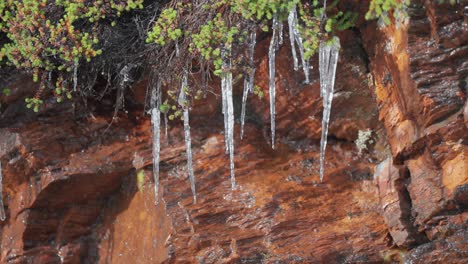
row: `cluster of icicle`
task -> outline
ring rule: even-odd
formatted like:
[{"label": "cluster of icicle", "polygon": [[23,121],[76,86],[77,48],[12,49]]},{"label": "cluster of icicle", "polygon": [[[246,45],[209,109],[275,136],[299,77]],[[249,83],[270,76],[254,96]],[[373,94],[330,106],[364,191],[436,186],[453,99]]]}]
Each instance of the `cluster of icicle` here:
[{"label": "cluster of icicle", "polygon": [[[336,36],[330,42],[321,41],[319,48],[319,66],[321,94],[323,102],[322,132],[320,154],[320,180],[323,181],[325,152],[327,141],[328,128],[332,103],[336,70],[340,46],[339,40]],[[231,47],[223,47],[221,54],[223,71],[221,83],[222,103],[222,112],[224,116],[225,148],[230,160],[231,189],[236,187],[234,168],[234,118],[233,95],[233,82],[231,68]],[[273,16],[272,35],[270,42],[268,55],[269,75],[269,95],[270,103],[271,141],[272,148],[275,148],[275,100],[276,92],[275,77],[276,71],[275,66],[276,52],[283,43],[283,25],[278,19],[276,15]],[[305,56],[303,41],[299,31],[297,10],[295,5],[290,11],[288,18],[289,35],[294,68],[297,72],[301,65],[304,74],[306,83],[310,83],[310,65]],[[158,200],[160,145],[160,127],[161,120],[159,106],[161,102],[161,86],[159,81],[158,86],[153,90],[151,116],[153,131],[153,155],[156,204]],[[192,159],[188,102],[186,98],[186,89],[188,85],[188,74],[186,70],[182,79],[182,85],[178,102],[184,109],[183,117],[184,121],[185,140],[188,171],[194,203],[196,203],[196,193]],[[254,78],[255,74],[254,53],[256,42],[256,33],[252,32],[248,39],[248,60],[249,66],[247,71],[244,75],[244,87],[242,101],[240,139],[244,137],[244,126],[248,94],[254,92]],[[300,66],[297,54],[297,49],[300,53]],[[167,120],[166,122],[166,134],[167,132]]]},{"label": "cluster of icicle", "polygon": [[2,186],[2,169],[1,160],[0,162],[0,220],[3,221],[6,219],[6,215],[5,213],[3,201]]},{"label": "cluster of icicle", "polygon": [[[276,91],[276,86],[275,77],[276,71],[275,67],[276,53],[283,41],[283,24],[278,19],[276,15],[273,16],[272,35],[270,42],[268,55],[269,75],[269,88],[270,110],[271,143],[273,150],[275,147],[275,117],[276,113],[275,109]],[[306,84],[310,83],[309,71],[310,67],[308,61],[305,57],[305,54],[303,42],[298,25],[298,19],[296,5],[290,11],[288,18],[289,36],[293,60],[294,70],[299,70],[299,65],[296,48],[296,45],[299,51]]]}]

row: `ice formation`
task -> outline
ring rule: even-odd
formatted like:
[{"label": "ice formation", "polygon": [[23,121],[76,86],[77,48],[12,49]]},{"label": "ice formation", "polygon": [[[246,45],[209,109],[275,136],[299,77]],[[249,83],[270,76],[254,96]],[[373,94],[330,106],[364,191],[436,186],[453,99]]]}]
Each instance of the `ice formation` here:
[{"label": "ice formation", "polygon": [[295,5],[290,11],[288,17],[289,35],[293,59],[294,69],[298,71],[299,67],[296,49],[296,44],[299,51],[301,58],[301,62],[305,77],[305,83],[310,83],[309,70],[310,68],[308,60],[305,57],[305,53],[303,41],[302,37],[299,30],[298,23],[297,9]]},{"label": "ice formation", "polygon": [[197,200],[195,184],[195,179],[193,169],[192,155],[191,142],[190,128],[189,121],[189,111],[188,102],[186,98],[186,95],[188,87],[188,73],[186,69],[184,72],[181,89],[178,100],[179,105],[183,106],[184,112],[183,111],[184,131],[184,135],[186,148],[187,166],[189,177],[193,198],[195,204]]},{"label": "ice formation", "polygon": [[6,215],[5,213],[3,201],[2,186],[2,169],[1,160],[0,162],[0,220],[3,221],[6,219]]},{"label": "ice formation", "polygon": [[272,32],[272,36],[270,42],[268,57],[269,57],[268,63],[269,65],[269,87],[270,109],[271,135],[272,147],[274,150],[275,144],[275,99],[276,93],[275,74],[276,72],[275,67],[276,53],[276,49],[278,45],[278,29],[279,25],[277,15],[276,17],[276,13],[273,18]]},{"label": "ice formation", "polygon": [[322,132],[321,136],[320,159],[320,180],[323,181],[324,173],[325,152],[327,143],[328,129],[330,117],[332,102],[334,91],[334,87],[337,63],[338,63],[338,58],[340,47],[340,40],[335,36],[333,39],[327,42],[323,40],[320,44],[319,49],[319,62],[320,84],[321,89],[320,92],[323,102]]},{"label": "ice formation", "polygon": [[224,48],[222,54],[222,65],[223,69],[222,78],[222,88],[224,107],[225,138],[227,150],[229,154],[230,162],[231,188],[234,189],[235,187],[234,160],[234,112],[232,86],[231,58],[230,48]]},{"label": "ice formation", "polygon": [[250,35],[250,41],[248,49],[249,63],[248,69],[248,73],[245,74],[244,79],[244,86],[242,102],[241,117],[241,127],[240,138],[243,139],[246,109],[246,105],[248,94],[249,93],[253,93],[254,88],[254,84],[255,70],[256,72],[254,61],[254,53],[256,42],[256,33],[254,30]]},{"label": "ice formation", "polygon": [[158,78],[157,86],[152,89],[151,98],[151,119],[153,134],[153,144],[152,148],[153,154],[153,169],[154,183],[155,201],[157,205],[159,201],[158,197],[159,191],[159,173],[160,151],[160,142],[161,120],[160,110],[161,100],[161,82]]}]

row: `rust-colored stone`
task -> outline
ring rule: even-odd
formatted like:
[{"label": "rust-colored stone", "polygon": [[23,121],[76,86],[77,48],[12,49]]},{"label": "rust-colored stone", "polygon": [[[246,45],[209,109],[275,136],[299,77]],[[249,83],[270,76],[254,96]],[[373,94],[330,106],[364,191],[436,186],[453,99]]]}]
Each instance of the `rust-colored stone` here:
[{"label": "rust-colored stone", "polygon": [[[153,192],[150,121],[142,113],[146,82],[135,84],[132,103],[140,104],[123,114],[108,127],[113,111],[112,102],[105,100],[86,109],[77,104],[75,110],[70,103],[57,104],[48,100],[38,114],[24,110],[24,97],[31,94],[35,85],[20,75],[11,82],[12,96],[4,97],[0,122],[0,157],[3,167],[5,200],[7,220],[0,223],[1,241],[0,262],[8,263],[379,263],[392,260],[416,263],[466,263],[468,259],[466,215],[468,200],[466,162],[468,105],[466,101],[467,31],[463,11],[449,5],[434,6],[425,0],[425,9],[410,8],[409,24],[380,28],[362,18],[367,6],[366,1],[350,1],[361,14],[356,29],[340,33],[342,42],[327,152],[325,183],[319,184],[318,168],[321,109],[316,57],[312,58],[311,84],[303,85],[303,74],[292,70],[288,44],[283,45],[277,56],[277,150],[271,150],[269,143],[268,74],[267,63],[268,36],[263,34],[256,49],[257,83],[265,92],[265,98],[249,97],[245,140],[240,142],[236,125],[236,172],[238,188],[230,191],[228,159],[224,152],[223,127],[219,100],[212,93],[197,103],[191,112],[195,176],[199,201],[194,206],[187,176],[182,126],[177,122],[171,122],[169,137],[162,140],[161,165],[161,200],[155,206]],[[372,129],[372,137],[367,150],[359,155],[355,143],[358,131]],[[235,96],[241,96],[241,82],[236,82]],[[135,176],[141,172],[145,174],[142,182]],[[422,1],[415,1],[415,5],[423,6]]]},{"label": "rust-colored stone", "polygon": [[406,168],[402,166],[394,166],[390,157],[377,166],[374,176],[375,179],[379,188],[380,203],[382,207],[382,214],[389,229],[391,235],[396,245],[407,248],[418,244],[423,240],[422,236],[418,233],[411,220],[411,200],[406,185],[407,175]]}]

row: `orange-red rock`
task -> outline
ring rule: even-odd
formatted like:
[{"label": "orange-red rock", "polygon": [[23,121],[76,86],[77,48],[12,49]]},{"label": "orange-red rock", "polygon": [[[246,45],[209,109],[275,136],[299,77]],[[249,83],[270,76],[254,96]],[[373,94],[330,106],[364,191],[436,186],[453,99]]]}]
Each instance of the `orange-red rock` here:
[{"label": "orange-red rock", "polygon": [[[7,220],[0,223],[0,263],[378,263],[395,260],[417,263],[466,263],[468,259],[466,243],[468,193],[466,168],[467,126],[466,80],[468,35],[464,10],[448,5],[434,7],[429,2],[415,1],[421,8],[411,8],[409,24],[378,29],[374,23],[360,19],[355,29],[340,33],[343,49],[340,55],[327,154],[325,184],[318,183],[321,106],[316,62],[312,72],[310,85],[304,85],[302,73],[292,71],[288,44],[282,46],[277,57],[277,150],[271,150],[269,143],[269,112],[267,98],[250,97],[244,142],[239,140],[236,125],[236,173],[239,189],[230,190],[228,160],[224,152],[223,126],[219,102],[212,95],[193,109],[191,119],[198,204],[193,204],[186,169],[182,126],[176,122],[171,122],[170,137],[164,138],[161,156],[161,201],[155,206],[153,192],[150,122],[140,106],[132,107],[108,128],[113,109],[111,103],[90,104],[89,108],[67,103],[59,105],[48,99],[38,115],[25,110],[23,99],[35,86],[22,75],[11,81],[12,95],[5,99],[0,118],[0,157],[3,166],[4,192]],[[267,92],[268,74],[266,54],[269,36],[260,37],[257,49],[257,84]],[[361,156],[354,144],[358,130],[372,129],[372,142]],[[135,102],[141,101],[144,87],[143,83],[135,86]],[[364,1],[350,1],[361,11]],[[241,97],[240,81],[234,93]],[[139,173],[144,173],[143,183],[136,180]]]}]

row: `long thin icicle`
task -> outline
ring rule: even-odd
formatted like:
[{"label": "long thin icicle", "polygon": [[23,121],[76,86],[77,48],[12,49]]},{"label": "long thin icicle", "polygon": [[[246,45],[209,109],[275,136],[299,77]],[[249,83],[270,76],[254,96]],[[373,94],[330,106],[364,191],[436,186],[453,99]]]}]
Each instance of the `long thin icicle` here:
[{"label": "long thin icicle", "polygon": [[191,144],[191,140],[189,120],[189,111],[188,102],[186,98],[186,94],[188,86],[188,73],[185,69],[183,77],[181,90],[179,95],[178,102],[184,109],[183,117],[184,119],[184,132],[186,148],[187,165],[189,176],[190,183],[193,196],[194,203],[198,202],[197,201],[196,191],[195,184],[195,179],[193,169],[192,155]]},{"label": "long thin icicle", "polygon": [[227,124],[227,135],[226,139],[227,139],[230,161],[231,188],[234,189],[236,184],[235,182],[234,163],[234,112],[232,86],[231,58],[230,47],[226,47],[228,48],[223,49],[221,56],[222,56],[223,66],[222,80],[223,88],[225,95],[225,124]]},{"label": "long thin icicle", "polygon": [[301,58],[302,67],[304,72],[305,78],[305,83],[310,83],[310,79],[309,68],[310,68],[308,60],[305,58],[305,54],[303,40],[299,30],[298,23],[297,9],[295,5],[290,11],[289,16],[288,14],[289,34],[290,40],[292,53],[293,57],[294,69],[298,71],[298,62],[295,42],[297,45]]},{"label": "long thin icicle", "polygon": [[334,37],[331,42],[332,43],[321,42],[319,48],[319,69],[320,75],[321,95],[323,102],[322,132],[321,137],[320,160],[320,180],[323,181],[324,173],[325,152],[327,143],[328,129],[330,117],[333,96],[336,71],[340,46],[340,42],[338,38]]},{"label": "long thin icicle", "polygon": [[3,221],[6,219],[6,215],[5,213],[3,201],[2,186],[2,170],[1,159],[0,161],[0,220]]},{"label": "long thin icicle", "polygon": [[269,48],[269,86],[270,108],[271,134],[272,146],[273,150],[275,147],[275,97],[276,93],[275,76],[275,66],[276,48],[278,45],[278,35],[277,37],[278,21],[276,13],[273,18],[272,35]]},{"label": "long thin icicle", "polygon": [[166,142],[168,139],[168,120],[167,113],[164,113],[164,121],[165,137]]},{"label": "long thin icicle", "polygon": [[222,103],[222,111],[224,118],[223,117],[224,123],[224,133],[225,149],[225,153],[228,154],[229,152],[228,129],[229,130],[228,124],[227,111],[227,96],[226,85],[227,87],[226,79],[224,78],[222,78],[221,83]]},{"label": "long thin icicle", "polygon": [[302,37],[301,37],[300,33],[296,27],[296,31],[297,31],[295,35],[296,41],[298,45],[300,54],[301,56],[302,67],[304,72],[305,78],[305,82],[306,84],[310,83],[309,70],[310,66],[308,61],[305,57],[305,53],[303,43]]},{"label": "long thin icicle", "polygon": [[249,53],[248,51],[249,61],[249,72],[244,77],[244,86],[242,102],[241,119],[241,129],[240,138],[243,139],[244,129],[245,118],[246,108],[246,104],[249,91],[251,93],[252,93],[254,89],[254,84],[255,70],[256,72],[254,61],[254,54],[256,42],[256,32],[254,31],[250,34]]},{"label": "long thin icicle", "polygon": [[153,133],[153,166],[154,186],[155,198],[155,202],[157,205],[159,201],[158,197],[159,191],[159,173],[160,151],[160,142],[161,120],[160,110],[161,100],[161,81],[158,77],[157,86],[152,89],[151,100],[151,118]]},{"label": "long thin icicle", "polygon": [[73,91],[76,92],[77,90],[78,77],[77,75],[78,65],[78,61],[76,60],[74,61],[73,72]]},{"label": "long thin icicle", "polygon": [[277,48],[282,45],[284,41],[283,38],[283,23],[281,21],[277,21],[278,25],[277,23],[278,33],[278,44]]},{"label": "long thin icicle", "polygon": [[294,6],[290,11],[288,18],[289,36],[293,61],[294,69],[296,72],[299,68],[298,61],[295,44],[295,40],[296,40],[295,36],[295,32],[296,32],[295,28],[297,24],[296,19],[296,7]]}]

